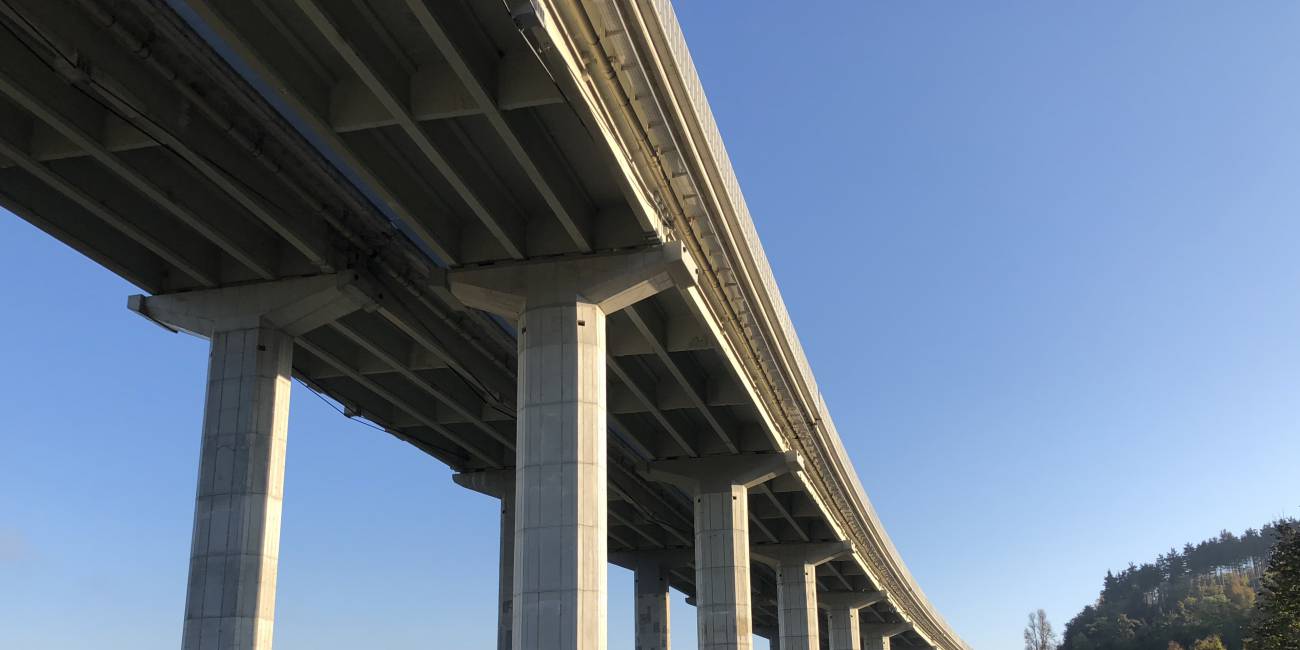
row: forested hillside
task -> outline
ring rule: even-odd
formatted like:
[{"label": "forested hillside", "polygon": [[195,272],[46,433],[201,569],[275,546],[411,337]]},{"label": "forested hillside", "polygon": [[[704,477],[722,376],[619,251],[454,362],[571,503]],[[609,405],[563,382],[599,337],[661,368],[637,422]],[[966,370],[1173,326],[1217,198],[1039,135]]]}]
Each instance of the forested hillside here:
[{"label": "forested hillside", "polygon": [[1166,650],[1179,647],[1192,648],[1198,642],[1218,636],[1228,650],[1241,650],[1256,601],[1259,582],[1277,534],[1279,524],[1295,520],[1284,520],[1267,525],[1261,530],[1249,529],[1239,537],[1225,530],[1217,537],[1162,554],[1152,563],[1133,565],[1117,574],[1107,572],[1099,599],[1067,623],[1060,650]]}]

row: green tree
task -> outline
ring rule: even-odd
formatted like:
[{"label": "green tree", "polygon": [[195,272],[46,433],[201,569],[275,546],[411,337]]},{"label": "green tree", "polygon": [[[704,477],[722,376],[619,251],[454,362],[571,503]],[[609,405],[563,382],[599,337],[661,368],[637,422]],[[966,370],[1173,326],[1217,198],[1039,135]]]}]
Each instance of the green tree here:
[{"label": "green tree", "polygon": [[1197,640],[1193,646],[1193,650],[1227,650],[1221,638],[1217,635],[1212,635],[1212,636]]},{"label": "green tree", "polygon": [[1251,626],[1248,642],[1250,650],[1293,650],[1300,647],[1300,529],[1288,522],[1279,522],[1276,527],[1277,541],[1269,557],[1268,564],[1261,581],[1262,589]]}]

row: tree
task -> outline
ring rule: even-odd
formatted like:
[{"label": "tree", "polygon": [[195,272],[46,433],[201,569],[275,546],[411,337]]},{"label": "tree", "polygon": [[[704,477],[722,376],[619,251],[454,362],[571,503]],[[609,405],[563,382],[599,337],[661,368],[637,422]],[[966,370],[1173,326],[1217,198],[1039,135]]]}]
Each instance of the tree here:
[{"label": "tree", "polygon": [[1300,530],[1291,522],[1279,521],[1276,526],[1277,541],[1270,554],[1267,567],[1261,580],[1262,587],[1255,613],[1250,628],[1249,649],[1254,650],[1291,650],[1300,647]]},{"label": "tree", "polygon": [[1024,632],[1025,650],[1056,650],[1058,643],[1057,637],[1043,609],[1039,609],[1029,614],[1029,620]]},{"label": "tree", "polygon": [[1167,650],[1185,650],[1184,646],[1177,642],[1172,640],[1168,642]]},{"label": "tree", "polygon": [[1193,646],[1192,650],[1227,650],[1221,638],[1216,634],[1211,636],[1197,640]]}]

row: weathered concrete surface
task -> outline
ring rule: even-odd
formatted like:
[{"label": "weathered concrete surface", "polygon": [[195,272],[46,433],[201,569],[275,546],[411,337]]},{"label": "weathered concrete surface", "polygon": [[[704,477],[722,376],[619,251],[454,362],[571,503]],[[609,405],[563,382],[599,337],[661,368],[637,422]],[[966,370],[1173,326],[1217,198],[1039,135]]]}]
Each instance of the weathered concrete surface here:
[{"label": "weathered concrete surface", "polygon": [[513,628],[515,648],[533,650],[603,650],[606,646],[607,577],[607,495],[605,315],[595,303],[569,301],[526,308],[519,320],[519,372],[514,604]]},{"label": "weathered concrete surface", "polygon": [[777,578],[778,623],[782,647],[804,650],[820,650],[820,637],[817,612],[818,602],[816,579],[816,567],[835,558],[852,552],[852,545],[845,541],[757,545],[750,550],[755,558],[776,568]]},{"label": "weathered concrete surface", "polygon": [[287,334],[264,327],[215,332],[212,336],[182,647],[186,650],[270,650],[272,642],[288,416],[291,384],[293,341]]},{"label": "weathered concrete surface", "polygon": [[819,650],[819,639],[816,585],[815,575],[816,565],[798,561],[788,561],[779,565],[777,570],[778,618],[782,647],[792,650]]},{"label": "weathered concrete surface", "polygon": [[694,495],[696,598],[699,649],[704,650],[749,650],[753,643],[749,537],[748,528],[748,489],[783,474],[802,469],[797,453],[780,454],[746,454],[658,461],[648,464],[642,472],[650,478],[676,484]]},{"label": "weathered concrete surface", "polygon": [[693,285],[696,267],[678,243],[625,252],[454,269],[447,277],[449,291],[467,305],[517,320],[519,355],[516,460],[515,571],[512,630],[515,648],[522,650],[604,650],[607,642],[607,534],[606,315],[675,285]]},{"label": "weathered concrete surface", "polygon": [[702,650],[750,650],[752,646],[751,595],[747,488],[743,485],[730,485],[726,489],[697,493],[695,497],[696,602],[698,622],[698,647]]},{"label": "weathered concrete surface", "polygon": [[827,609],[827,622],[830,650],[858,650],[862,647],[858,612],[862,608],[883,600],[886,595],[882,592],[874,592],[831,592],[819,594],[819,603]]},{"label": "weathered concrete surface", "polygon": [[635,611],[635,650],[670,650],[670,593],[668,579],[668,568],[651,557],[643,557],[637,561],[634,573]]},{"label": "weathered concrete surface", "polygon": [[861,646],[860,633],[857,610],[842,606],[827,607],[827,622],[830,650],[860,650]]}]

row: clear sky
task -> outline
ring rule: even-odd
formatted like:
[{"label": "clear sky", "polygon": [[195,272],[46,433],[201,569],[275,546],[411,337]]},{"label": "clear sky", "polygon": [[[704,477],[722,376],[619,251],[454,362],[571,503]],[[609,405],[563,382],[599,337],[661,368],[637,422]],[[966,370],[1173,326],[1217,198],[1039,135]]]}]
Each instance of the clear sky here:
[{"label": "clear sky", "polygon": [[[1290,2],[681,2],[679,16],[794,321],[863,483],[914,576],[955,629],[979,650],[1018,648],[1026,612],[1042,606],[1059,626],[1097,595],[1104,573],[1188,542],[1300,512],[1300,41],[1300,4]],[[207,345],[154,327],[124,309],[132,287],[8,214],[0,215],[0,360],[0,440],[0,647],[171,649],[179,644]],[[276,636],[277,649],[492,647],[496,548],[495,502],[452,485],[445,467],[396,440],[346,420],[297,385],[293,394]],[[631,649],[630,574],[611,567],[610,648]],[[694,615],[676,597],[674,645],[694,648]]]}]

